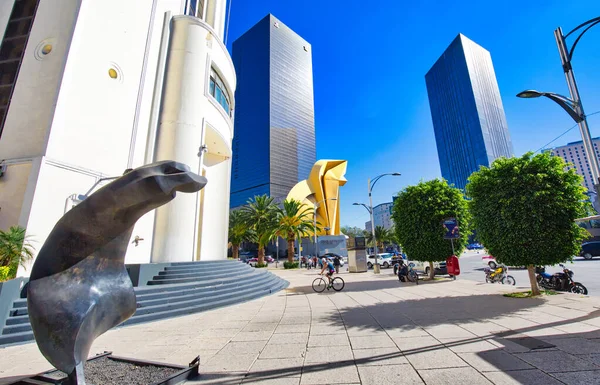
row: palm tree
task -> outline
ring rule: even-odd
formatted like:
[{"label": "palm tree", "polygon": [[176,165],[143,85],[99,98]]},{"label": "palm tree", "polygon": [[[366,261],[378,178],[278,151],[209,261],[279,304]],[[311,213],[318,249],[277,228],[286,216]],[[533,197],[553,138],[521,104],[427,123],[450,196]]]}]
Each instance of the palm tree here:
[{"label": "palm tree", "polygon": [[240,245],[244,242],[250,242],[255,240],[255,233],[248,225],[244,220],[243,214],[241,210],[235,210],[230,213],[229,220],[229,226],[228,241],[231,245],[232,249],[232,256],[234,259],[238,259],[238,254]]},{"label": "palm tree", "polygon": [[277,227],[277,216],[278,208],[274,202],[274,200],[266,195],[261,195],[249,200],[247,204],[240,209],[242,218],[244,222],[255,234],[255,239],[258,244],[258,264],[264,264],[265,254],[264,249],[273,236],[273,229]]},{"label": "palm tree", "polygon": [[306,206],[299,201],[292,199],[283,201],[283,209],[278,209],[277,218],[277,226],[274,230],[273,236],[281,237],[287,239],[288,255],[288,262],[294,263],[294,243],[296,239],[300,239],[304,236],[308,236],[312,233],[314,233],[313,216],[314,215],[313,208]]},{"label": "palm tree", "polygon": [[[375,235],[377,243],[377,247],[381,250],[383,247],[384,243],[390,241],[391,238],[390,233],[388,230],[381,226],[376,226],[375,229]],[[370,243],[374,242],[373,241],[373,237],[372,233],[369,233],[367,237],[368,237],[367,241]]]},{"label": "palm tree", "polygon": [[25,229],[18,226],[12,226],[6,231],[0,231],[0,266],[6,266],[10,267],[10,275],[13,279],[19,266],[26,267],[27,262],[31,261],[33,258],[34,249],[31,243],[30,237],[25,235]]}]

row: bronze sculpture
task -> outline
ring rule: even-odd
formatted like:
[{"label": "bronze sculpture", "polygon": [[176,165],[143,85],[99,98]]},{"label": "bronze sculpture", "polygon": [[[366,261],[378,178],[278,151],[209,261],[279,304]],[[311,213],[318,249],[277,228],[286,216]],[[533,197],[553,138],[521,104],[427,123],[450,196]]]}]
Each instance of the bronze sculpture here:
[{"label": "bronze sculpture", "polygon": [[103,187],[68,212],[58,221],[40,250],[31,272],[27,298],[28,310],[34,335],[41,352],[51,364],[69,375],[71,384],[85,385],[83,366],[95,338],[131,317],[136,309],[136,299],[132,284],[124,265],[125,256],[135,223],[142,215],[173,200],[177,191],[190,193],[200,191],[206,185],[206,178],[192,173],[186,165],[172,161],[162,161],[127,171],[124,175]]}]

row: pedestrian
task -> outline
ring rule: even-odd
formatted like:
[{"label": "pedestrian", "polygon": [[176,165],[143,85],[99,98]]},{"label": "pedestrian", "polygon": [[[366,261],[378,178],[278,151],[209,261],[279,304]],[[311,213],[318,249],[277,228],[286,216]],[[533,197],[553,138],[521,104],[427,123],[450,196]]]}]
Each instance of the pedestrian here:
[{"label": "pedestrian", "polygon": [[336,255],[334,258],[333,264],[335,268],[336,274],[339,274],[340,262],[340,257]]}]

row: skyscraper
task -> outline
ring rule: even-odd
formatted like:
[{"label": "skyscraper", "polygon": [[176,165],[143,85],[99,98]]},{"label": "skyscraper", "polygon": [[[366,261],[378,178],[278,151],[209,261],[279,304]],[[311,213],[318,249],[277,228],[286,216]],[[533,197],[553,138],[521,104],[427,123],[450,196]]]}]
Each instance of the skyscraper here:
[{"label": "skyscraper", "polygon": [[269,14],[233,43],[233,60],[238,81],[236,92],[235,133],[233,143],[233,159],[231,181],[231,208],[240,206],[256,195],[266,194],[277,199],[284,199],[296,183],[307,178],[316,158],[311,45],[275,17]]},{"label": "skyscraper", "polygon": [[442,176],[456,187],[464,189],[468,177],[481,166],[488,166],[498,157],[512,157],[513,150],[491,57],[489,52],[463,35],[459,34],[425,76],[430,106]]},{"label": "skyscraper", "polygon": [[[583,177],[582,185],[593,192],[594,190],[594,184],[587,156],[584,150],[583,143],[582,141],[578,141],[574,142],[571,142],[563,146],[556,147],[551,149],[547,149],[552,155],[561,157],[565,162],[569,163],[568,169],[575,169],[576,172]],[[591,138],[596,156],[600,157],[600,152],[599,148],[600,144],[600,137]]]}]

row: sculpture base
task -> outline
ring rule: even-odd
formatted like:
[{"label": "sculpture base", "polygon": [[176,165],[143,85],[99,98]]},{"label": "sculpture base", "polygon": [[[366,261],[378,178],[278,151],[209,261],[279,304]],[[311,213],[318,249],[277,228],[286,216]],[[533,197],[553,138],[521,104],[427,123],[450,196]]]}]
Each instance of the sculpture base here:
[{"label": "sculpture base", "polygon": [[[198,376],[199,357],[195,358],[188,367],[113,356],[111,352],[106,352],[87,360],[85,367],[86,385],[175,385]],[[75,385],[70,382],[65,373],[58,370],[52,370],[30,377],[21,379],[10,385],[30,385],[34,384]]]}]

